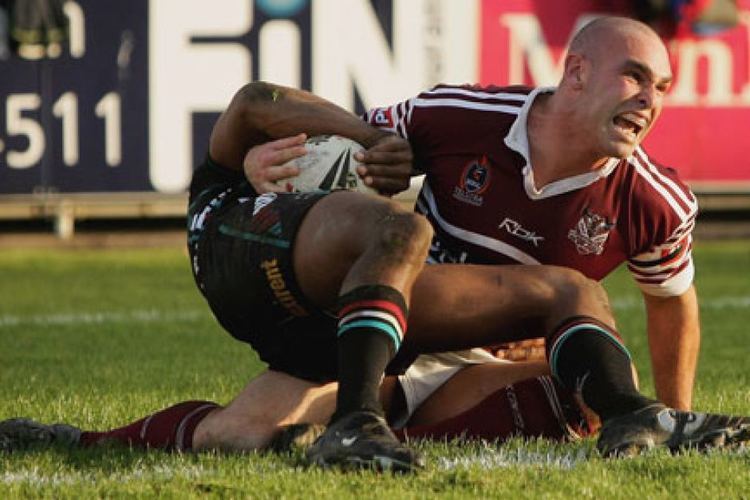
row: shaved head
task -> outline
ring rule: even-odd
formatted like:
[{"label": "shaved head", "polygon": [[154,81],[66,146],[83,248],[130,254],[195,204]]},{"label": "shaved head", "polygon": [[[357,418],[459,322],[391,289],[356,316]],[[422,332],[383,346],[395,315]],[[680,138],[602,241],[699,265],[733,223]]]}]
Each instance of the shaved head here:
[{"label": "shaved head", "polygon": [[[648,71],[661,78],[671,79],[671,71],[667,49],[660,37],[647,25],[637,20],[625,17],[605,16],[593,20],[578,31],[569,44],[567,55],[587,61],[598,70],[623,56],[630,59],[633,63],[643,66],[649,66]],[[564,75],[562,84],[568,75]]]},{"label": "shaved head", "polygon": [[579,30],[570,43],[568,52],[582,55],[589,58],[594,57],[597,52],[617,38],[622,39],[628,39],[635,38],[661,42],[659,36],[647,25],[634,19],[623,17],[608,16],[596,19]]},{"label": "shaved head", "polygon": [[550,99],[552,108],[558,110],[564,125],[575,123],[575,130],[580,132],[577,142],[588,146],[591,157],[606,158],[612,157],[623,158],[629,156],[645,137],[662,110],[664,98],[672,81],[669,53],[661,38],[648,26],[634,19],[608,16],[599,18],[584,26],[572,39],[565,60],[562,77],[555,93]]}]

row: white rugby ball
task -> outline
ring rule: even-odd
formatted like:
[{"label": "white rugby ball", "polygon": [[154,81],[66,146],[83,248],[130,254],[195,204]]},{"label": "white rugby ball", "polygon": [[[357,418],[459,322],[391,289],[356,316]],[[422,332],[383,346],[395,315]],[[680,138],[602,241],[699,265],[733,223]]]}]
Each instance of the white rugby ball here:
[{"label": "white rugby ball", "polygon": [[315,191],[350,190],[364,193],[377,194],[375,190],[365,185],[362,179],[356,171],[356,167],[361,164],[353,157],[356,152],[364,150],[363,146],[352,140],[341,136],[333,135],[324,135],[308,138],[305,144],[308,154],[292,160],[286,164],[296,165],[300,170],[300,174],[295,177],[281,180],[276,183],[290,192],[310,192]]}]

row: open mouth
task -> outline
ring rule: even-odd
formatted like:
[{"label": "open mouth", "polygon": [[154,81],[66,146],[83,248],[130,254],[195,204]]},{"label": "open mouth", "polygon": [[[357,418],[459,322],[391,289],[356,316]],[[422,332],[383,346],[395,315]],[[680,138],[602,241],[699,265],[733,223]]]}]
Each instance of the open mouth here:
[{"label": "open mouth", "polygon": [[640,135],[641,131],[645,129],[648,124],[647,120],[641,116],[634,113],[624,113],[613,117],[613,125],[627,137],[634,139]]}]

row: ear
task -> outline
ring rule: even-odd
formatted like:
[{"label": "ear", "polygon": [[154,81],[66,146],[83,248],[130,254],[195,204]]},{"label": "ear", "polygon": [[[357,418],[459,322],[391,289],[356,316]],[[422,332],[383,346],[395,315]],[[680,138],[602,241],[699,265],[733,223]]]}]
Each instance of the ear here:
[{"label": "ear", "polygon": [[578,90],[582,89],[586,81],[588,75],[587,70],[588,68],[586,60],[582,55],[574,53],[570,53],[565,56],[563,78],[563,82],[573,89]]}]

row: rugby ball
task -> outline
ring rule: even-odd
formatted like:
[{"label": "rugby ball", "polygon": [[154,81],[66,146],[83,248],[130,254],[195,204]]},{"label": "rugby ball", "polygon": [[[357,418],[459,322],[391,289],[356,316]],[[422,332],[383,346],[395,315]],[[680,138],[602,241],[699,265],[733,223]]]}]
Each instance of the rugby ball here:
[{"label": "rugby ball", "polygon": [[296,165],[300,170],[300,174],[295,177],[281,180],[276,183],[283,187],[289,192],[303,192],[345,190],[350,190],[364,193],[377,194],[375,190],[365,185],[362,179],[356,172],[356,167],[361,164],[354,157],[355,153],[364,150],[363,146],[352,140],[341,136],[333,135],[323,135],[309,138],[305,144],[308,154],[292,160],[286,164]]}]

